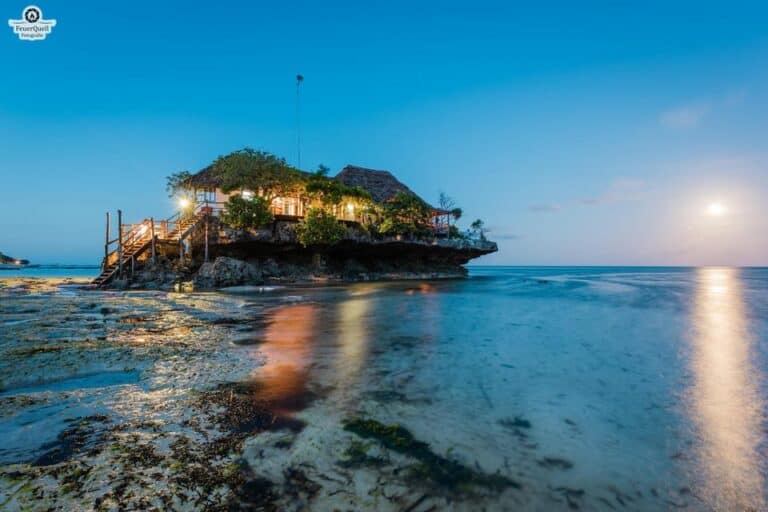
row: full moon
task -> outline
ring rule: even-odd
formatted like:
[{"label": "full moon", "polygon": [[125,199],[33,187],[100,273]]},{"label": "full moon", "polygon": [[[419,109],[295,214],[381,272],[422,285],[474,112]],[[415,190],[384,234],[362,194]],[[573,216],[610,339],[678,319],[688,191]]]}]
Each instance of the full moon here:
[{"label": "full moon", "polygon": [[724,215],[727,211],[726,206],[719,202],[713,202],[708,205],[707,210],[708,215],[715,217],[719,217]]}]

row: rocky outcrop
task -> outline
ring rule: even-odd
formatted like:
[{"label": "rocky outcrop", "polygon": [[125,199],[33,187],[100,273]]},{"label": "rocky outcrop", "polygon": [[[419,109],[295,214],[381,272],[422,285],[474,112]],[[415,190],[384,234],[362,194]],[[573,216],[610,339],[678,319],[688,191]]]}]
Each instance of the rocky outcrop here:
[{"label": "rocky outcrop", "polygon": [[263,279],[261,269],[249,262],[229,257],[218,257],[212,262],[204,263],[199,269],[194,279],[195,287],[204,288],[218,288],[248,284],[259,284],[263,283]]},{"label": "rocky outcrop", "polygon": [[122,282],[114,281],[113,286],[184,291],[195,289],[212,289],[269,283],[342,282],[389,280],[462,278],[467,272],[463,265],[472,259],[497,251],[496,243],[490,241],[463,238],[411,239],[404,237],[373,237],[364,230],[349,225],[346,238],[330,247],[304,247],[296,242],[293,223],[280,221],[263,230],[242,231],[215,224],[211,228],[207,247],[201,233],[196,233],[186,248],[184,261],[179,263],[179,245],[158,246],[158,263],[153,265],[148,263],[146,254],[131,278]]}]

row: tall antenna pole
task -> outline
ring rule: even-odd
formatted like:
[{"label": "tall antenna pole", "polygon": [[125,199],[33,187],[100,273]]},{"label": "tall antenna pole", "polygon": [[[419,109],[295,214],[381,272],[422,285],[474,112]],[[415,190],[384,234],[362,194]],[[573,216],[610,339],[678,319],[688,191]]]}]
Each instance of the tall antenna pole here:
[{"label": "tall antenna pole", "polygon": [[301,74],[297,74],[296,79],[296,112],[297,134],[297,167],[301,170],[301,135],[300,102],[300,86],[304,79],[304,78]]}]

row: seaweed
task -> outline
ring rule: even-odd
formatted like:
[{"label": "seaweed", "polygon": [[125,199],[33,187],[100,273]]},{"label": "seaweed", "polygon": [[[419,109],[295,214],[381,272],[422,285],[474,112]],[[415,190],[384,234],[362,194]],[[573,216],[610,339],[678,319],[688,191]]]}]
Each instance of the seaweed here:
[{"label": "seaweed", "polygon": [[337,462],[338,465],[345,468],[354,468],[366,466],[371,467],[381,466],[387,462],[383,457],[369,455],[370,443],[364,443],[353,439],[349,446],[344,452],[345,458]]},{"label": "seaweed", "polygon": [[8,350],[6,354],[13,356],[30,356],[38,354],[45,353],[57,352],[61,351],[64,347],[57,345],[38,345],[30,347],[25,347]]},{"label": "seaweed", "polygon": [[109,420],[107,416],[100,415],[73,419],[74,426],[64,430],[58,434],[56,440],[40,446],[45,452],[29,463],[33,466],[52,466],[68,460],[85,452],[88,447],[97,444],[104,435],[91,424],[95,422],[104,422]]},{"label": "seaweed", "polygon": [[570,510],[579,510],[580,508],[579,502],[584,495],[585,495],[585,491],[582,489],[576,489],[563,486],[555,488],[555,491],[561,493],[566,500],[566,501]]},{"label": "seaweed", "polygon": [[545,457],[537,461],[537,464],[542,467],[549,469],[556,469],[567,470],[573,468],[573,463],[567,459],[556,457]]},{"label": "seaweed", "polygon": [[465,488],[474,486],[481,487],[497,491],[501,491],[509,487],[520,488],[520,484],[513,480],[498,473],[490,474],[472,469],[455,460],[444,457],[433,452],[428,443],[416,439],[410,431],[397,424],[387,425],[372,419],[352,419],[344,422],[344,429],[355,434],[360,437],[377,440],[384,447],[407,456],[419,462],[412,468],[415,477],[427,479],[438,486],[451,488],[456,487]]},{"label": "seaweed", "polygon": [[[298,419],[276,413],[273,409],[276,404],[260,398],[259,387],[257,383],[229,383],[218,386],[215,390],[202,393],[196,402],[198,407],[205,411],[212,407],[220,407],[224,409],[215,416],[215,420],[223,430],[233,433],[243,435],[265,431],[288,430],[294,433],[300,432],[306,424]],[[297,400],[304,406],[315,398],[311,393],[307,392]]]},{"label": "seaweed", "polygon": [[530,421],[524,418],[519,416],[515,416],[514,418],[504,418],[499,420],[498,423],[502,426],[508,428],[520,428],[529,429],[533,426]]}]

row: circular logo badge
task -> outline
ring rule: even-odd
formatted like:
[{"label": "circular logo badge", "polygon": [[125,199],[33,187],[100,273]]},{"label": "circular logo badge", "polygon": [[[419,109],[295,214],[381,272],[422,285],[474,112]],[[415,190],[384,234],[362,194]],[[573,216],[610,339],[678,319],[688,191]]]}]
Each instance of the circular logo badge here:
[{"label": "circular logo badge", "polygon": [[41,11],[37,7],[32,6],[25,8],[23,15],[24,19],[29,23],[36,23],[41,17]]}]

